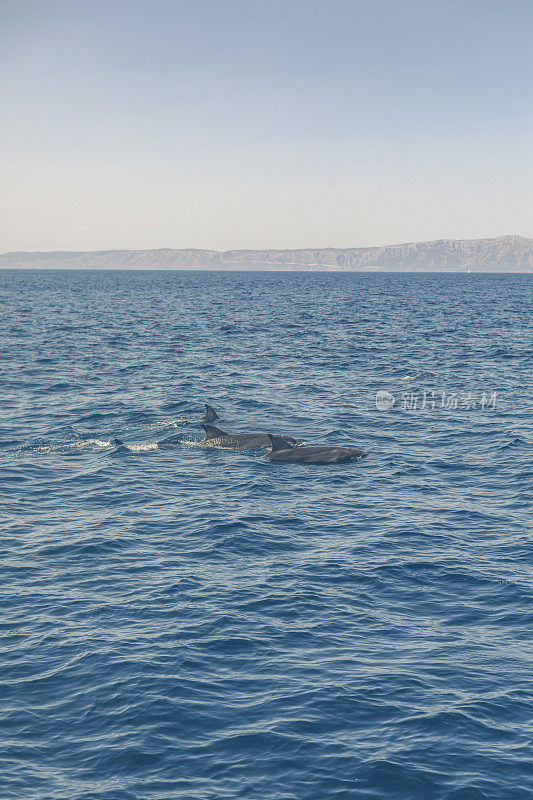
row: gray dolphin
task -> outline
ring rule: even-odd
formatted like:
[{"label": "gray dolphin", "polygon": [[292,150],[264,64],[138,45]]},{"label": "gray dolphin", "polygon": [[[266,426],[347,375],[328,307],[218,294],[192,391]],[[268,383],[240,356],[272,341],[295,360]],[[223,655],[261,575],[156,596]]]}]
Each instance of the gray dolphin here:
[{"label": "gray dolphin", "polygon": [[219,419],[219,417],[213,408],[209,404],[205,404],[206,411],[202,419],[206,422],[213,422]]},{"label": "gray dolphin", "polygon": [[[206,433],[206,438],[202,440],[201,444],[217,447],[234,448],[258,448],[270,446],[271,442],[269,434],[253,433],[229,434],[214,426],[207,424],[203,424],[202,426]],[[285,448],[291,447],[298,444],[296,440],[290,437],[277,437],[283,443]]]},{"label": "gray dolphin", "polygon": [[266,457],[272,461],[311,464],[320,464],[341,463],[359,459],[367,455],[363,450],[352,447],[343,447],[322,445],[318,446],[299,446],[287,445],[286,439],[268,434],[272,449]]}]

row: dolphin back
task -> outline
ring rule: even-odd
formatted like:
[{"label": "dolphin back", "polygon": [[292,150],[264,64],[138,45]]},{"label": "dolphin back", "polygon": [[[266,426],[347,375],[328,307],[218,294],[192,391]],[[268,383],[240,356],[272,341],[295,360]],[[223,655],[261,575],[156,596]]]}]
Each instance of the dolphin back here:
[{"label": "dolphin back", "polygon": [[224,437],[228,436],[228,434],[215,426],[208,424],[203,424],[202,427],[206,433],[206,438],[207,440]]},{"label": "dolphin back", "polygon": [[296,445],[291,444],[287,439],[270,434],[267,434],[271,444],[272,448],[272,452],[279,450],[287,450],[292,448]]}]

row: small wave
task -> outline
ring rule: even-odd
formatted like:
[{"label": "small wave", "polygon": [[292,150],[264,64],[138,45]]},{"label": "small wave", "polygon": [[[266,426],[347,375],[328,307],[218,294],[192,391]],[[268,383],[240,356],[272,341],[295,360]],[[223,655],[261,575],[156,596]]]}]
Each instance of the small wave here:
[{"label": "small wave", "polygon": [[506,450],[515,448],[520,447],[531,447],[531,444],[524,437],[516,436],[509,441],[496,448],[497,451],[502,452]]}]

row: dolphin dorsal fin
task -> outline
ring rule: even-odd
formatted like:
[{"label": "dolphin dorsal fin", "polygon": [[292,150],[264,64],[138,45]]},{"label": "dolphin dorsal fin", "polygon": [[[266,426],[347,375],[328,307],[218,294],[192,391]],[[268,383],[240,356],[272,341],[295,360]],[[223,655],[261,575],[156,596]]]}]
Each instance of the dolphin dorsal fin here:
[{"label": "dolphin dorsal fin", "polygon": [[271,434],[267,434],[270,440],[273,452],[279,450],[287,450],[295,447],[285,439]]},{"label": "dolphin dorsal fin", "polygon": [[202,427],[206,433],[206,439],[208,440],[210,439],[224,437],[228,435],[227,433],[216,427],[212,425],[208,424],[203,424]]},{"label": "dolphin dorsal fin", "polygon": [[205,404],[206,412],[204,416],[204,420],[207,422],[212,422],[220,418],[218,416],[215,411],[209,404]]}]

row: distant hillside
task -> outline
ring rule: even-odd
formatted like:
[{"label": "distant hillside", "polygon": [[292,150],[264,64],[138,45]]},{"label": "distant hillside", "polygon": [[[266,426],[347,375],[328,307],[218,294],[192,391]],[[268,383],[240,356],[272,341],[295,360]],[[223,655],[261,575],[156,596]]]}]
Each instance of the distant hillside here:
[{"label": "distant hillside", "polygon": [[496,238],[473,240],[442,240],[377,247],[340,249],[336,248],[281,250],[239,250],[221,251],[190,249],[120,250],[85,252],[12,252],[0,254],[0,267],[22,268],[121,269],[246,269],[269,270],[353,270],[439,272],[461,271],[484,272],[533,272],[533,240],[515,234]]}]

